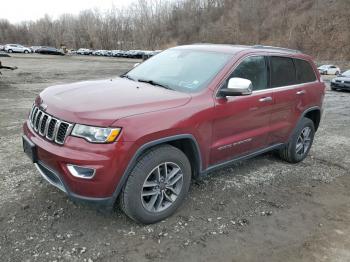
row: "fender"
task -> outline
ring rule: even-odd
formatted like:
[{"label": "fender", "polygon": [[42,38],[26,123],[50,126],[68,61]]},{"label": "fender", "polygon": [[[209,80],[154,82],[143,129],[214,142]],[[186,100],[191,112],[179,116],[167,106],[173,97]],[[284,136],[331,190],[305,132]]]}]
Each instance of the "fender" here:
[{"label": "fender", "polygon": [[173,136],[167,137],[166,137],[152,141],[146,143],[139,147],[136,152],[133,156],[122,176],[111,198],[111,199],[110,203],[114,203],[128,178],[132,169],[138,158],[143,153],[148,149],[157,145],[182,139],[190,139],[194,142],[196,154],[198,161],[197,166],[199,173],[201,173],[203,168],[202,164],[201,153],[198,143],[194,136],[190,134],[181,134]]},{"label": "fender", "polygon": [[311,107],[307,109],[302,113],[297,122],[294,128],[293,132],[291,132],[291,133],[286,144],[288,144],[292,138],[292,137],[302,118],[306,116],[305,115],[309,112],[312,112],[310,111],[316,110],[320,111],[320,120],[322,116],[322,111],[320,107],[318,106],[314,106],[312,107]]}]

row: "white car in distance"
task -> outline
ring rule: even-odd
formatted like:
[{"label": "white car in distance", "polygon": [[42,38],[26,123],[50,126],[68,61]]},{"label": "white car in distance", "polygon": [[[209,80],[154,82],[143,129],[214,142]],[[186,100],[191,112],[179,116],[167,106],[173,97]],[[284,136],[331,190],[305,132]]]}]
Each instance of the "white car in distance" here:
[{"label": "white car in distance", "polygon": [[6,52],[11,53],[27,53],[25,54],[31,53],[31,49],[18,44],[7,44],[4,49]]},{"label": "white car in distance", "polygon": [[320,73],[320,74],[325,75],[339,75],[341,72],[340,68],[334,65],[323,65],[319,67],[318,68],[318,69]]}]

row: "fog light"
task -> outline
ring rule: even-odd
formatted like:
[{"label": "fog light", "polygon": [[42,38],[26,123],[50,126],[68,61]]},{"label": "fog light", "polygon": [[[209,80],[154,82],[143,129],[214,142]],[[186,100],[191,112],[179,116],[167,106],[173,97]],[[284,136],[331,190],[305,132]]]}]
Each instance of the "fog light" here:
[{"label": "fog light", "polygon": [[67,167],[71,174],[75,177],[86,179],[90,179],[94,177],[96,169],[95,171],[95,169],[83,167],[75,165],[68,164]]}]

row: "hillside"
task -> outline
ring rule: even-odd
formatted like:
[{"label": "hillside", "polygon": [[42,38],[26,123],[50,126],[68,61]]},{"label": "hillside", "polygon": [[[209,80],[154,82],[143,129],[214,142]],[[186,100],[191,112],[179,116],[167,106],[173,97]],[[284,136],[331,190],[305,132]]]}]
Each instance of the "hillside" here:
[{"label": "hillside", "polygon": [[67,14],[54,21],[47,16],[35,22],[31,21],[14,25],[5,20],[0,20],[0,43],[18,42],[29,45],[51,45],[56,46],[65,45],[70,48],[84,47],[98,49],[158,49],[180,44],[199,42],[238,44],[265,44],[299,49],[314,56],[318,59],[343,60],[350,60],[350,0],[212,0],[184,0],[180,1],[141,0],[125,9],[112,9],[105,14],[95,10],[85,10],[77,16]]}]

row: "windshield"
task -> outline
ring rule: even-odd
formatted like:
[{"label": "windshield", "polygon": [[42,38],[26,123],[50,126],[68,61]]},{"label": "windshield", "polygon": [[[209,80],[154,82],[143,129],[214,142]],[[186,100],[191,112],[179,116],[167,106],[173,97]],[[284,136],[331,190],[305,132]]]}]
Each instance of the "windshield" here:
[{"label": "windshield", "polygon": [[343,76],[350,77],[350,70],[348,70],[346,71],[341,74]]},{"label": "windshield", "polygon": [[196,92],[204,88],[224,66],[232,56],[231,54],[204,51],[182,50],[166,50],[139,65],[126,74],[128,78],[137,81],[141,80],[143,82],[156,83],[174,90],[184,92]]}]

